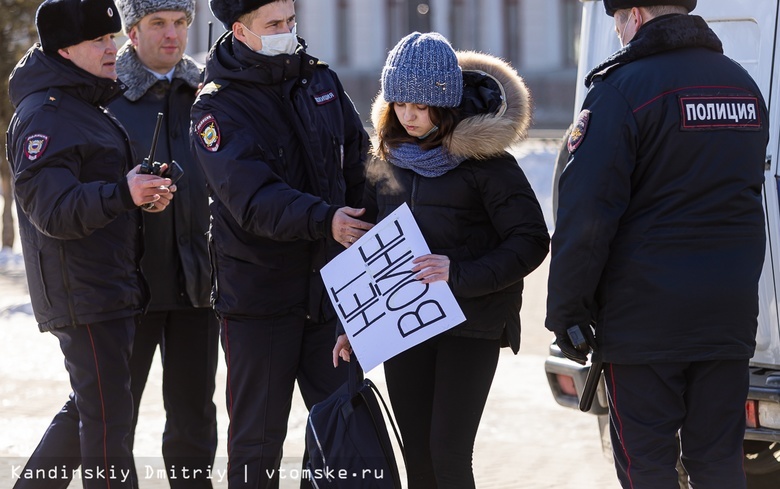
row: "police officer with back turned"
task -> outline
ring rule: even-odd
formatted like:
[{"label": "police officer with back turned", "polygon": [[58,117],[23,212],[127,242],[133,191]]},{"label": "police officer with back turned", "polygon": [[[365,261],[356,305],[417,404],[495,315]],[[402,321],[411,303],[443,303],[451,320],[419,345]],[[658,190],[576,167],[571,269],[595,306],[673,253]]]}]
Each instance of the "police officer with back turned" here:
[{"label": "police officer with back turned", "polygon": [[[767,109],[757,84],[739,64],[723,55],[722,43],[701,17],[689,14],[697,0],[604,0],[607,14],[615,18],[615,27],[623,48],[589,73],[585,83],[590,89],[568,143],[569,161],[561,177],[556,231],[553,236],[546,327],[555,333],[559,347],[570,358],[585,364],[587,348],[575,349],[566,330],[575,326],[603,360],[610,412],[610,428],[617,475],[624,489],[676,489],[678,455],[696,489],[745,489],[743,466],[744,406],[749,386],[747,365],[754,351],[758,309],[758,283],[764,258],[765,236],[761,195],[768,130]],[[595,341],[589,332],[595,326]]]}]

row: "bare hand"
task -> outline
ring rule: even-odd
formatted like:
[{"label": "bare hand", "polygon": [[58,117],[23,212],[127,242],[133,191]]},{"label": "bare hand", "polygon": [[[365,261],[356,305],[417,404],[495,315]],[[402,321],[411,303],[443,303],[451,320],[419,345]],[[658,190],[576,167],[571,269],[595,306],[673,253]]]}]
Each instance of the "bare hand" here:
[{"label": "bare hand", "polygon": [[450,259],[446,256],[442,255],[427,254],[416,258],[412,261],[415,265],[412,269],[413,272],[420,272],[414,278],[426,284],[438,281],[448,282],[449,278]]},{"label": "bare hand", "polygon": [[334,239],[346,248],[350,246],[372,228],[373,224],[362,221],[356,218],[365,213],[365,209],[357,209],[349,207],[342,207],[335,212],[332,223],[332,234]]},{"label": "bare hand", "polygon": [[150,174],[142,174],[138,173],[139,165],[132,169],[126,176],[133,201],[137,206],[144,206],[144,210],[151,212],[161,212],[168,206],[173,198],[173,194],[176,190],[176,186],[172,184],[170,179]]},{"label": "bare hand", "polygon": [[339,357],[346,362],[350,362],[350,357],[352,350],[349,340],[346,334],[341,334],[338,338],[333,350],[333,364],[334,368],[338,366]]}]

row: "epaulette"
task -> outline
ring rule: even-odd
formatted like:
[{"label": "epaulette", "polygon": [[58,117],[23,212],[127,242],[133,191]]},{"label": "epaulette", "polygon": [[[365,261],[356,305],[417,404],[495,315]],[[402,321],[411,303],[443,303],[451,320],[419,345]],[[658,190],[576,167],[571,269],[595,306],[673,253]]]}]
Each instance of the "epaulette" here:
[{"label": "epaulette", "polygon": [[330,65],[326,62],[321,60],[318,60],[317,65],[319,67],[328,68],[329,66]]},{"label": "epaulette", "polygon": [[209,96],[213,97],[221,90],[228,86],[230,82],[223,80],[215,79],[210,82],[203,87],[199,92],[198,97]]},{"label": "epaulette", "polygon": [[606,78],[611,72],[620,67],[623,66],[623,63],[614,63],[593,74],[593,80],[598,79],[600,80]]},{"label": "epaulette", "polygon": [[62,94],[61,90],[57,88],[50,88],[47,93],[45,101],[43,105],[44,110],[51,111],[56,111],[58,108],[61,100]]}]

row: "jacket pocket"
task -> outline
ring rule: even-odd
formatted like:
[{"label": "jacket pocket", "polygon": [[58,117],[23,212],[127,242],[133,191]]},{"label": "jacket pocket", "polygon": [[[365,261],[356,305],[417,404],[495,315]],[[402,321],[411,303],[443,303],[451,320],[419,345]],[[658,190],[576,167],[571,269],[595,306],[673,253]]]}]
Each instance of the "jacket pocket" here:
[{"label": "jacket pocket", "polygon": [[52,308],[52,304],[49,296],[46,283],[46,279],[43,270],[43,256],[40,250],[37,253],[37,265],[38,279],[40,283],[40,288],[41,296],[44,301],[47,308],[50,309]]}]

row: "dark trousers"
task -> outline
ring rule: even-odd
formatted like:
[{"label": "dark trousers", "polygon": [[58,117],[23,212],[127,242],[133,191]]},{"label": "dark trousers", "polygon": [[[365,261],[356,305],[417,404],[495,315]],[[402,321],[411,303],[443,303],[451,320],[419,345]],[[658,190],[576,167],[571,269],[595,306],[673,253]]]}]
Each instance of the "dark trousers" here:
[{"label": "dark trousers", "polygon": [[[227,367],[227,408],[230,419],[228,434],[228,476],[230,489],[279,488],[279,469],[296,379],[307,410],[326,398],[346,381],[348,370],[343,362],[336,370],[332,365],[332,350],[335,344],[335,320],[324,324],[315,324],[296,316],[291,315],[280,318],[264,319],[231,319],[222,321],[221,336]],[[308,482],[301,480],[301,487],[310,487]]]},{"label": "dark trousers", "polygon": [[475,487],[472,465],[474,441],[496,369],[500,348],[500,340],[486,340],[439,335],[396,356],[384,363],[388,392],[404,444],[409,489],[454,489]]},{"label": "dark trousers", "polygon": [[[652,365],[605,365],[605,378],[609,395],[611,435],[617,473],[622,487],[636,489],[678,489],[676,462],[679,455],[695,489],[745,489],[746,483],[743,468],[743,440],[745,429],[745,406],[749,385],[748,360],[656,364]],[[676,438],[679,431],[679,450]]]},{"label": "dark trousers", "polygon": [[51,332],[58,338],[73,391],[65,405],[55,417],[26,465],[23,474],[41,474],[42,478],[27,479],[23,477],[15,482],[14,489],[66,489],[78,468],[76,478],[82,478],[84,489],[127,489],[137,487],[132,468],[132,457],[128,442],[133,413],[133,405],[130,390],[129,360],[136,322],[134,317],[58,329]]},{"label": "dark trousers", "polygon": [[[163,399],[166,415],[162,444],[162,452],[171,488],[201,488],[210,489],[212,485],[208,469],[213,466],[217,445],[216,406],[213,401],[218,355],[219,324],[213,311],[209,308],[191,308],[171,311],[151,312],[142,316],[136,331],[130,363],[131,377],[131,390],[134,402],[133,433],[137,424],[141,400],[156,349],[159,344],[163,369]],[[133,449],[133,436],[131,435],[129,448]]]}]

